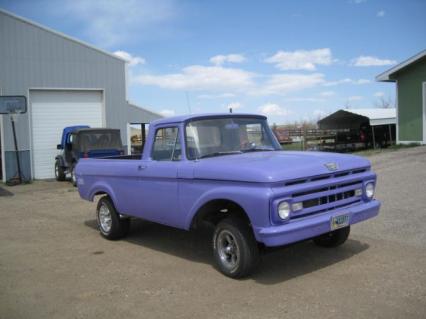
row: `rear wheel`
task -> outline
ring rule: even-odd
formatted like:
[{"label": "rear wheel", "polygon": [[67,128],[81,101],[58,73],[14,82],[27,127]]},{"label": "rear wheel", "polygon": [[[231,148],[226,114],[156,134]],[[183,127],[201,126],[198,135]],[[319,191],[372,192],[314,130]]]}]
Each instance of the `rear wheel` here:
[{"label": "rear wheel", "polygon": [[348,239],[350,232],[350,226],[335,230],[331,232],[324,234],[313,239],[314,243],[319,246],[324,247],[336,247],[341,245]]},{"label": "rear wheel", "polygon": [[58,158],[55,162],[55,177],[57,181],[64,181],[65,179],[65,175],[64,168],[62,167],[60,162]]},{"label": "rear wheel", "polygon": [[213,244],[214,258],[217,266],[222,273],[227,276],[233,278],[241,278],[250,275],[258,264],[260,260],[258,246],[251,229],[243,220],[231,218],[226,218],[217,225],[213,237]]},{"label": "rear wheel", "polygon": [[119,239],[125,237],[128,233],[130,226],[130,219],[126,218],[120,218],[119,214],[116,210],[109,196],[103,196],[99,201],[97,207],[97,221],[99,230],[101,235],[105,238],[110,240],[114,240]]}]

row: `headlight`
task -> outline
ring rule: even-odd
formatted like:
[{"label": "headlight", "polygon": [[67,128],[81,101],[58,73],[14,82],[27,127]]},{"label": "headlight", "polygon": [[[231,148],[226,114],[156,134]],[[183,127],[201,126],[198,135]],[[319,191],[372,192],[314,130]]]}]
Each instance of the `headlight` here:
[{"label": "headlight", "polygon": [[375,187],[374,183],[370,182],[371,183],[367,183],[365,189],[365,193],[368,199],[372,199],[374,197]]},{"label": "headlight", "polygon": [[283,219],[283,220],[288,218],[290,213],[290,204],[288,202],[284,201],[280,203],[278,207],[278,213],[281,219]]}]

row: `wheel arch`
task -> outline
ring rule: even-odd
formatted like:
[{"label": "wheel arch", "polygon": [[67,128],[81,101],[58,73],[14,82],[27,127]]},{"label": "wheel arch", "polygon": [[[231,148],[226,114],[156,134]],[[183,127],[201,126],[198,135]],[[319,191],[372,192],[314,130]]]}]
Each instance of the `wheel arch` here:
[{"label": "wheel arch", "polygon": [[227,198],[212,198],[199,205],[193,214],[191,220],[189,228],[192,229],[196,228],[205,223],[216,225],[219,221],[225,218],[229,217],[234,216],[243,220],[251,227],[251,221],[246,211],[243,206],[238,203],[234,200]]},{"label": "wheel arch", "polygon": [[109,196],[115,207],[117,208],[117,204],[116,197],[114,194],[113,190],[107,185],[95,185],[91,190],[89,194],[89,198],[88,199],[93,202],[96,196],[106,195]]}]

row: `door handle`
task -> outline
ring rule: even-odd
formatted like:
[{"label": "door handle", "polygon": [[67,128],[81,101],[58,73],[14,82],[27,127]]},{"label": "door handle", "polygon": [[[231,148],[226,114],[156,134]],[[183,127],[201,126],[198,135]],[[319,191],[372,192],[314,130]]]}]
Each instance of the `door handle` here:
[{"label": "door handle", "polygon": [[139,171],[142,170],[146,169],[148,167],[145,165],[138,165],[138,169]]}]

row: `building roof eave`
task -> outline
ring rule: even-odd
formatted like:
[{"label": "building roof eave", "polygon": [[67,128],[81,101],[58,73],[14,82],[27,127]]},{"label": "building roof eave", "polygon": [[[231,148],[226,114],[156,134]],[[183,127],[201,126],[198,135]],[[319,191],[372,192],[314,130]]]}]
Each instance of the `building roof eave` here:
[{"label": "building roof eave", "polygon": [[426,56],[426,49],[400,63],[375,77],[376,81],[383,82],[394,82],[397,80],[391,77],[394,73],[395,73],[406,67],[411,64]]}]

